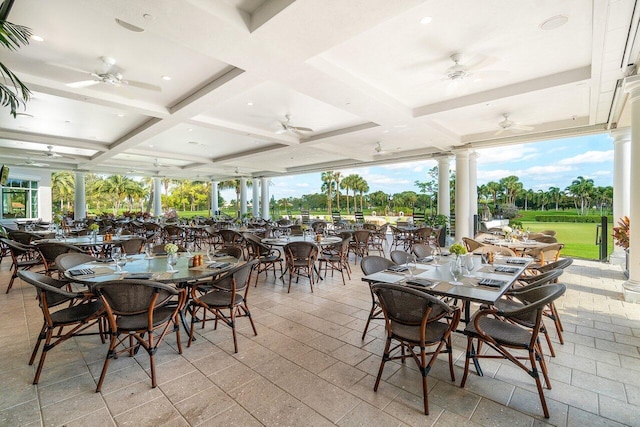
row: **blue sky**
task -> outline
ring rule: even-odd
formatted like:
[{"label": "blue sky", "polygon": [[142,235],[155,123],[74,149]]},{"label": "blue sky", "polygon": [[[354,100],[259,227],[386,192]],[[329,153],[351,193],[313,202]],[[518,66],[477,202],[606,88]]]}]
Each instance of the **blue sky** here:
[{"label": "blue sky", "polygon": [[[497,180],[510,175],[518,176],[526,189],[547,190],[551,185],[564,189],[578,176],[593,179],[596,186],[611,186],[613,178],[613,143],[608,134],[599,134],[572,138],[483,149],[478,150],[478,185]],[[372,192],[379,190],[392,194],[410,190],[420,192],[414,185],[415,180],[426,181],[430,179],[427,175],[428,170],[438,163],[434,160],[426,160],[371,167],[340,169],[343,175],[358,174],[366,179]],[[270,193],[276,200],[287,197],[299,197],[304,194],[320,192],[321,182],[319,172],[271,179]],[[226,190],[221,193],[226,201],[236,198],[234,192]],[[451,160],[451,167],[455,170],[455,160]]]}]

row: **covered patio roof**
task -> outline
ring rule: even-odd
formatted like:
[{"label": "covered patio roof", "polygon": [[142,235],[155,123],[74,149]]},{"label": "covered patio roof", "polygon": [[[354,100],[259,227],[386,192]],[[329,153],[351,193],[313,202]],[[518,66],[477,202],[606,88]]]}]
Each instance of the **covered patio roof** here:
[{"label": "covered patio roof", "polygon": [[35,95],[16,119],[0,114],[0,155],[4,164],[83,171],[220,180],[241,176],[265,177],[442,156],[460,148],[473,148],[593,133],[629,125],[624,109],[626,98],[620,86],[621,79],[634,73],[638,54],[636,1],[451,1],[385,0],[351,1],[233,0],[209,2],[203,0],[142,2],[85,0],[15,1],[8,20],[31,28],[41,39],[15,52],[3,51],[3,62],[25,82]]}]

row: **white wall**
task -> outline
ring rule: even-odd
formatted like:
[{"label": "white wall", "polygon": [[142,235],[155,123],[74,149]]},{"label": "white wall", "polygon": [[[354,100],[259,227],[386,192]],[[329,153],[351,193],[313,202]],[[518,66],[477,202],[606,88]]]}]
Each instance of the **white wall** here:
[{"label": "white wall", "polygon": [[45,221],[51,221],[52,217],[51,171],[52,170],[41,168],[33,168],[10,166],[9,169],[9,178],[36,181],[38,182],[38,217]]}]

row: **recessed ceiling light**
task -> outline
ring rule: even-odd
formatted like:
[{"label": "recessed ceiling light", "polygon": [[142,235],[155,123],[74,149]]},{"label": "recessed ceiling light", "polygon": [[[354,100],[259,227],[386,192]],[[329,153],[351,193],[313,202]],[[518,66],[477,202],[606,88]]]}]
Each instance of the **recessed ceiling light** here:
[{"label": "recessed ceiling light", "polygon": [[433,18],[430,16],[425,16],[420,20],[420,24],[425,25],[431,23]]},{"label": "recessed ceiling light", "polygon": [[200,145],[200,143],[195,141],[190,141],[187,143],[194,145]]},{"label": "recessed ceiling light", "polygon": [[69,124],[73,122],[70,120],[64,120],[66,121],[64,122]]},{"label": "recessed ceiling light", "polygon": [[192,128],[188,128],[187,131],[187,132],[191,132],[194,130]]},{"label": "recessed ceiling light", "polygon": [[117,18],[115,18],[116,23],[120,26],[130,31],[135,32],[142,32],[145,30],[132,24],[126,22]]},{"label": "recessed ceiling light", "polygon": [[119,113],[115,115],[118,115],[116,116],[121,118],[126,116],[124,115],[126,114]]},{"label": "recessed ceiling light", "polygon": [[249,106],[253,106],[255,104],[252,102],[247,102],[248,107]]},{"label": "recessed ceiling light", "polygon": [[44,40],[44,38],[38,35],[33,34],[29,37],[33,40],[39,42],[43,42]]},{"label": "recessed ceiling light", "polygon": [[166,81],[170,81],[172,78],[170,76],[164,75],[163,74],[162,79]]},{"label": "recessed ceiling light", "polygon": [[155,146],[152,144],[147,145],[151,148],[152,148]]},{"label": "recessed ceiling light", "polygon": [[562,26],[568,22],[568,17],[564,15],[556,15],[542,22],[538,27],[542,30],[553,30],[558,28]]}]

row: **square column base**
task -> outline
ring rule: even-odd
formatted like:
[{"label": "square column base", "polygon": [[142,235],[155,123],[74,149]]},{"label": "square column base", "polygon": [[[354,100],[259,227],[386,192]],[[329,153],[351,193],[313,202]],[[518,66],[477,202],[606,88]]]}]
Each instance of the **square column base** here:
[{"label": "square column base", "polygon": [[629,281],[623,283],[623,289],[624,301],[632,303],[640,303],[640,283],[633,281],[629,280]]}]

